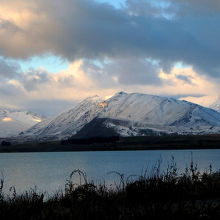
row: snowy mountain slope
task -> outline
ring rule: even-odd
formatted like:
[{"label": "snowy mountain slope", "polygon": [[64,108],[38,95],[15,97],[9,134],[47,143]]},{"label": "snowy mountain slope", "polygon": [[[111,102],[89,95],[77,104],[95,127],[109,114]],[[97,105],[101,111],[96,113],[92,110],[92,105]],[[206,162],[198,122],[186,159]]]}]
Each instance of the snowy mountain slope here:
[{"label": "snowy mountain slope", "polygon": [[198,104],[205,107],[211,108],[219,112],[220,112],[220,96],[207,96],[197,97],[190,96],[186,97],[180,98],[180,100],[184,100],[194,103]]},{"label": "snowy mountain slope", "polygon": [[107,118],[99,118],[97,117],[87,124],[78,132],[72,137],[75,138],[81,138],[102,137],[106,137],[119,136],[117,135],[124,136],[135,136],[140,135],[138,136],[149,135],[162,135],[168,133],[155,127],[151,128],[153,127],[149,125],[145,127],[144,128],[144,124],[130,121],[128,120],[117,119]]},{"label": "snowy mountain slope", "polygon": [[26,111],[13,110],[5,108],[0,108],[0,137],[8,137],[17,135],[21,132],[27,129],[40,122],[42,119],[41,117],[33,113]]},{"label": "snowy mountain slope", "polygon": [[63,138],[68,137],[73,135],[78,131],[86,124],[96,117],[102,108],[103,107],[98,104],[102,103],[103,99],[97,96],[93,96],[86,99],[80,103],[75,107],[62,113],[50,121],[44,121],[27,130],[23,135],[25,136],[36,135],[43,138],[44,139],[52,139]]},{"label": "snowy mountain slope", "polygon": [[28,132],[29,133],[35,135],[36,135],[40,134],[41,130],[42,130],[51,122],[52,118],[48,118],[46,119],[45,119],[38,123],[28,128],[28,131],[27,129],[21,132],[22,135]]},{"label": "snowy mountain slope", "polygon": [[106,101],[108,106],[104,109],[100,115],[100,117],[108,117],[112,118],[125,119],[134,121],[138,121],[149,124],[158,125],[170,126],[174,125],[183,126],[189,125],[197,123],[201,124],[205,124],[220,125],[219,120],[219,114],[215,111],[199,106],[189,102],[176,100],[177,99],[156,96],[136,93],[129,94],[123,93],[119,93]]},{"label": "snowy mountain slope", "polygon": [[[128,94],[123,92],[119,92],[109,99],[105,100],[97,96],[87,98],[72,109],[64,112],[50,121],[40,123],[36,125],[22,134],[24,136],[34,136],[41,140],[51,140],[67,138],[73,136],[87,125],[91,133],[91,128],[98,131],[97,125],[103,126],[107,129],[112,129],[118,134],[123,136],[140,135],[172,133],[188,134],[217,133],[220,131],[220,113],[211,109],[207,108],[185,101],[178,100],[171,98],[135,93]],[[95,120],[93,119],[102,119],[102,118],[106,120]],[[97,133],[95,130],[93,133]]]}]

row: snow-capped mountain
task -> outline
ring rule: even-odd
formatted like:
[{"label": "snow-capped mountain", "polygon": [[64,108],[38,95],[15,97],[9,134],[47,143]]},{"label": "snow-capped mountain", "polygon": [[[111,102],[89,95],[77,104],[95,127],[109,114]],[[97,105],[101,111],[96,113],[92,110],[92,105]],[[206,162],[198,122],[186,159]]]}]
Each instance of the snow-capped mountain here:
[{"label": "snow-capped mountain", "polygon": [[190,96],[186,97],[180,98],[180,100],[184,100],[194,103],[198,104],[205,107],[211,108],[219,112],[220,112],[220,96],[205,96],[197,97]]},{"label": "snow-capped mountain", "polygon": [[39,123],[32,127],[22,134],[24,136],[36,136],[41,138],[42,139],[59,139],[69,137],[73,135],[78,131],[86,124],[88,123],[98,115],[102,109],[101,102],[102,104],[103,99],[98,96],[94,96],[88,98],[84,100],[75,107],[64,112],[59,115],[50,121],[51,120],[46,120]]},{"label": "snow-capped mountain", "polygon": [[98,135],[102,136],[103,132],[108,133],[113,133],[124,136],[158,134],[170,133],[189,134],[199,134],[216,133],[220,132],[220,113],[212,109],[207,108],[185,101],[169,98],[143,94],[135,93],[128,94],[123,92],[119,92],[110,98],[105,100],[97,96],[91,97],[86,99],[73,108],[59,115],[50,121],[40,123],[23,133],[23,137],[28,136],[32,136],[36,137],[40,140],[51,140],[67,138],[75,135],[78,136],[89,136],[92,132],[94,137]]},{"label": "snow-capped mountain", "polygon": [[1,138],[13,136],[17,135],[21,132],[25,130],[42,121],[42,117],[38,116],[38,115],[28,111],[14,110],[9,109],[5,108],[0,108],[0,136]]}]

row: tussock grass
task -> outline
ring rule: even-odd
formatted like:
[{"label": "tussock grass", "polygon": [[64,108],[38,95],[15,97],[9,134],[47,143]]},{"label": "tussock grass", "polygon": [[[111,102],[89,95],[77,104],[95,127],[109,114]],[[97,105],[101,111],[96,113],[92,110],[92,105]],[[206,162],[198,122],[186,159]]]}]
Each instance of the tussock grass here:
[{"label": "tussock grass", "polygon": [[[64,192],[59,192],[50,197],[45,200],[46,193],[37,193],[37,189],[32,189],[20,195],[17,194],[14,187],[11,188],[11,195],[7,196],[3,194],[4,180],[0,181],[0,219],[20,219],[24,220],[29,219],[51,219],[58,220],[67,219],[85,220],[90,219],[111,220],[158,219],[220,219],[220,171],[213,171],[211,166],[204,172],[199,172],[197,165],[191,162],[190,166],[186,168],[184,172],[179,174],[174,159],[172,159],[165,172],[160,172],[160,162],[155,166],[153,170],[144,172],[144,174],[136,177],[126,177],[121,173],[113,172],[120,177],[120,182],[113,187],[108,187],[105,183],[101,184],[96,184],[92,181],[88,181],[86,173],[80,170],[74,170],[67,179]],[[74,175],[79,175],[79,183],[74,182]]]}]

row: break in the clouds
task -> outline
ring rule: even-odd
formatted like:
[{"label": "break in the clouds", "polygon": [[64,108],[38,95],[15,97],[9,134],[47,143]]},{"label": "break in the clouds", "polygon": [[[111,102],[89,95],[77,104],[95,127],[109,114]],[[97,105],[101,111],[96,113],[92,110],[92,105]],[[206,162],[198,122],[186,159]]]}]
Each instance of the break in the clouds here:
[{"label": "break in the clouds", "polygon": [[[70,103],[95,93],[107,96],[119,90],[124,90],[134,92],[144,92],[154,94],[166,94],[177,95],[189,93],[205,94],[208,90],[210,95],[219,92],[218,84],[220,76],[220,31],[219,27],[220,21],[220,0],[160,0],[156,1],[150,0],[129,0],[119,1],[123,4],[114,4],[109,0],[17,0],[0,0],[0,58],[0,94],[1,104],[28,106],[27,103],[34,106],[47,100],[54,103]],[[26,69],[23,65],[33,57],[37,57],[38,61],[45,56],[61,57],[68,65],[53,72],[53,68],[47,69],[43,66],[30,68],[30,64]]]}]

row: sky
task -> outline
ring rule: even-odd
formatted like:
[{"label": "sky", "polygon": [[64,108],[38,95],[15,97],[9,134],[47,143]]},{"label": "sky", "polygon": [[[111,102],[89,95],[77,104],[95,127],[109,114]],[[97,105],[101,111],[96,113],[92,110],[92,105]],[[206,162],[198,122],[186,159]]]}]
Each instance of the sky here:
[{"label": "sky", "polygon": [[220,69],[220,0],[214,0],[118,0],[0,0],[0,106],[11,108],[27,109],[45,115],[54,115],[73,106],[84,98],[97,94],[103,97],[108,97],[119,91],[134,92],[173,97],[212,95],[220,95]]}]

